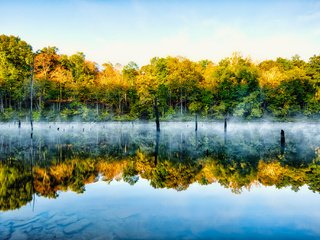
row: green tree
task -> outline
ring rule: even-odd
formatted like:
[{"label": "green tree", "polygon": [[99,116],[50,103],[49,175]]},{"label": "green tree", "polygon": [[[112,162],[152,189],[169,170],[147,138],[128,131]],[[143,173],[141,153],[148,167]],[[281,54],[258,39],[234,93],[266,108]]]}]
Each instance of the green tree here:
[{"label": "green tree", "polygon": [[33,58],[32,47],[24,41],[18,37],[12,36],[0,35],[0,109],[2,113],[5,108],[13,108],[21,110],[22,105],[25,95],[24,83],[30,79],[31,70],[33,62]]}]

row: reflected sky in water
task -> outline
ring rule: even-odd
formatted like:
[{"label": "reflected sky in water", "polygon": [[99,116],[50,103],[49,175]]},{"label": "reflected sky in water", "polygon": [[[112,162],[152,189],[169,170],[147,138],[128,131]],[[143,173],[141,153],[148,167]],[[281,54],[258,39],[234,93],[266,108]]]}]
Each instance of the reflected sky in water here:
[{"label": "reflected sky in water", "polygon": [[241,239],[254,238],[267,238],[271,237],[296,239],[307,238],[320,238],[320,217],[319,194],[313,193],[304,187],[298,192],[294,192],[289,189],[277,189],[273,187],[257,187],[238,195],[233,193],[217,184],[206,186],[192,184],[186,191],[178,192],[172,189],[153,189],[145,179],[132,186],[122,181],[109,183],[101,181],[87,185],[85,194],[78,194],[71,192],[62,192],[57,200],[36,197],[35,202],[23,207],[19,210],[1,213],[1,232],[10,236],[10,231],[14,231],[12,237],[24,237],[31,233],[34,238],[71,238],[124,239],[157,239],[192,238],[196,239],[219,238],[237,238]]},{"label": "reflected sky in water", "polygon": [[[308,124],[288,123],[256,123],[250,124],[230,123],[226,136],[223,131],[223,123],[200,123],[198,134],[194,133],[194,123],[164,123],[160,136],[155,135],[154,124],[130,123],[88,124],[67,124],[51,123],[36,125],[32,141],[27,125],[19,131],[15,125],[3,125],[3,130],[0,134],[0,208],[0,239],[171,239],[271,239],[320,239],[320,166],[320,129],[317,123]],[[280,144],[280,129],[285,129],[286,141],[283,149]]]}]

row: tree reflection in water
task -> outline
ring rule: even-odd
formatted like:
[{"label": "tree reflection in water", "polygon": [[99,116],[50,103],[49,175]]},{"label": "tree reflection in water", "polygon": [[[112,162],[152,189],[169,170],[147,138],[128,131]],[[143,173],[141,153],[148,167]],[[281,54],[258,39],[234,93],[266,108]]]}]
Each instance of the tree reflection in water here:
[{"label": "tree reflection in water", "polygon": [[[280,134],[278,130],[261,132],[245,131],[235,133],[229,132],[227,137],[222,131],[209,134],[208,131],[199,131],[195,133],[191,131],[179,132],[163,131],[159,133],[144,127],[137,127],[136,131],[126,128],[102,134],[98,127],[88,134],[76,130],[68,132],[74,127],[66,125],[67,130],[63,133],[55,133],[48,136],[46,131],[35,132],[33,141],[27,141],[27,134],[14,135],[10,132],[1,135],[0,190],[0,206],[2,211],[17,209],[31,201],[34,194],[50,198],[57,198],[60,191],[70,190],[79,193],[84,193],[86,184],[95,182],[101,175],[106,182],[122,180],[132,185],[141,178],[149,180],[152,187],[157,188],[171,188],[179,191],[187,189],[190,184],[196,183],[206,185],[217,182],[235,193],[240,193],[244,189],[249,189],[253,186],[274,186],[278,188],[289,187],[294,191],[298,191],[301,186],[306,185],[314,192],[320,192],[320,151],[317,147],[317,142],[305,136],[289,134],[284,151],[280,143]],[[32,154],[27,154],[29,148]]]}]

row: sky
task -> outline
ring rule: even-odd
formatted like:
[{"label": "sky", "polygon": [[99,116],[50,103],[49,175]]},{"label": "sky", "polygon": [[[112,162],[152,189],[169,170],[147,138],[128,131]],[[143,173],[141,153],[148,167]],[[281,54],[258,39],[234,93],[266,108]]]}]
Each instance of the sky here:
[{"label": "sky", "polygon": [[141,1],[135,0],[127,1],[117,0],[53,0],[49,1],[41,0],[28,1],[16,0],[0,0],[0,34],[13,35],[18,36],[30,44],[35,51],[47,46],[56,46],[61,54],[73,54],[77,52],[83,52],[87,59],[101,64],[106,62],[126,64],[130,61],[134,61],[140,66],[148,64],[152,57],[181,56],[196,61],[203,59],[209,59],[215,62],[229,56],[234,52],[239,52],[244,56],[258,62],[267,59],[274,59],[278,57],[290,58],[297,53],[302,59],[307,60],[315,54],[320,54],[320,1],[310,0],[301,1],[289,0],[222,1],[214,0],[209,1],[201,0],[195,1],[188,0],[174,1],[158,0]]}]

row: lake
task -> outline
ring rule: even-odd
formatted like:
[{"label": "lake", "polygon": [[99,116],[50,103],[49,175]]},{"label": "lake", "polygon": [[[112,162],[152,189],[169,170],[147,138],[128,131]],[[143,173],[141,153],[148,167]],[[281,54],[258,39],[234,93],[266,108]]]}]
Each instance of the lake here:
[{"label": "lake", "polygon": [[[226,133],[222,122],[199,122],[197,133],[193,122],[169,122],[161,123],[161,133],[156,133],[154,123],[142,122],[75,123],[35,123],[32,139],[28,123],[23,123],[20,129],[16,123],[0,123],[0,239],[271,239],[320,239],[320,123],[295,123],[261,122],[239,123],[230,121]],[[285,132],[281,142],[281,130]]]}]

